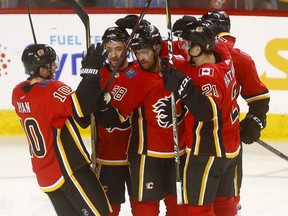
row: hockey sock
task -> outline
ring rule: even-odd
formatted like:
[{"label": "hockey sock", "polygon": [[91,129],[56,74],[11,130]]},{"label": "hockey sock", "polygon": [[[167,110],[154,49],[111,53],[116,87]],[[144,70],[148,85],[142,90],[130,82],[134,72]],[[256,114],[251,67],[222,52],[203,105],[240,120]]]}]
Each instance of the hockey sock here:
[{"label": "hockey sock", "polygon": [[213,204],[199,206],[195,205],[191,205],[189,204],[186,206],[187,210],[187,214],[185,215],[189,215],[206,216],[215,216],[214,212],[213,211]]},{"label": "hockey sock", "polygon": [[147,201],[135,202],[135,206],[134,211],[135,214],[132,216],[148,216],[146,215],[153,216],[158,216],[159,214],[159,200],[155,200],[153,201]]},{"label": "hockey sock", "polygon": [[216,216],[233,216],[237,215],[237,208],[236,204],[234,200],[234,197],[217,197],[215,198],[214,207],[214,211]]},{"label": "hockey sock", "polygon": [[164,202],[166,206],[166,216],[173,216],[186,215],[186,205],[178,205],[177,202],[177,198],[174,196],[170,194],[165,194],[164,197]]},{"label": "hockey sock", "polygon": [[118,216],[120,212],[121,204],[111,204],[111,205],[113,212],[108,215],[109,216]]}]

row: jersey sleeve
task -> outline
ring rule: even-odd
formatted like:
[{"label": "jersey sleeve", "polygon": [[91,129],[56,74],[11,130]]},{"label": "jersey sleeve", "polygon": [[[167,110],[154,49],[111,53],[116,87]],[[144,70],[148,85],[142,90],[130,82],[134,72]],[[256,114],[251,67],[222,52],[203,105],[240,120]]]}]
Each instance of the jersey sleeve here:
[{"label": "jersey sleeve", "polygon": [[82,78],[75,92],[72,96],[73,106],[74,106],[75,114],[80,117],[88,116],[89,115],[94,111],[97,109],[97,104],[100,97],[102,93],[102,91],[100,87],[100,79],[92,79]]},{"label": "jersey sleeve", "polygon": [[49,88],[51,92],[49,98],[46,99],[50,101],[50,103],[49,101],[51,107],[48,109],[46,115],[50,115],[48,119],[51,119],[51,124],[55,127],[60,129],[63,125],[68,116],[73,116],[73,112],[72,105],[71,97],[74,93],[74,92],[71,87],[70,87],[63,83],[59,81],[55,81],[54,83],[50,83],[53,85],[53,88]]},{"label": "jersey sleeve", "polygon": [[243,52],[239,49],[235,49],[231,52],[236,72],[236,78],[239,85],[240,90],[240,94],[246,101],[249,107],[249,113],[253,114],[257,116],[262,119],[266,119],[266,113],[268,112],[270,99],[269,91],[263,82],[259,78],[255,64],[251,56]]}]

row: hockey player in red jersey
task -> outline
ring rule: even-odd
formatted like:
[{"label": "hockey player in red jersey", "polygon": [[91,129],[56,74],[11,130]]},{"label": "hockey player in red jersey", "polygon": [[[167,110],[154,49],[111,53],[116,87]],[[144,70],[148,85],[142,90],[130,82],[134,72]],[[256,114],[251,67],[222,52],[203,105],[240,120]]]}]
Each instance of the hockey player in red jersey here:
[{"label": "hockey player in red jersey", "polygon": [[[118,126],[106,128],[99,124],[98,125],[98,136],[97,143],[98,141],[97,156],[97,166],[98,176],[105,189],[113,210],[110,216],[115,216],[120,214],[121,204],[125,202],[125,185],[127,189],[130,199],[130,205],[132,209],[132,215],[133,213],[133,201],[131,189],[131,180],[127,156],[128,144],[131,131],[131,127],[128,119]],[[108,63],[100,71],[102,79],[100,85],[104,88],[118,62],[121,55],[126,45],[127,40],[129,36],[125,29],[123,30],[118,27],[111,27],[106,29],[102,37],[102,43],[108,54]],[[126,74],[133,62],[128,62],[127,58],[125,58],[116,73],[114,80],[120,81],[125,74]],[[114,85],[113,81],[109,88],[109,90],[114,100],[117,100],[122,91],[119,85]]]},{"label": "hockey player in red jersey", "polygon": [[30,76],[27,80],[20,83],[14,88],[12,95],[12,103],[19,118],[28,140],[33,171],[36,175],[39,186],[49,197],[56,211],[57,215],[65,216],[69,215],[95,215],[99,216],[107,215],[111,210],[109,202],[99,181],[90,167],[90,160],[89,155],[85,147],[73,117],[76,119],[89,115],[93,110],[97,110],[99,97],[101,92],[99,71],[103,64],[104,60],[102,56],[102,48],[99,43],[96,48],[94,44],[89,48],[86,56],[82,60],[81,76],[83,77],[75,92],[68,86],[62,82],[53,79],[57,66],[56,62],[57,57],[53,48],[44,44],[37,44],[26,47],[22,54],[22,61],[27,72]]},{"label": "hockey player in red jersey", "polygon": [[261,130],[266,127],[266,115],[269,109],[269,103],[270,99],[269,92],[267,88],[263,82],[259,78],[254,61],[250,55],[237,48],[234,48],[236,38],[230,34],[230,19],[228,15],[225,11],[209,11],[201,17],[204,19],[210,21],[215,24],[215,29],[218,36],[218,40],[224,42],[228,47],[231,53],[233,60],[234,67],[236,72],[236,77],[238,84],[238,90],[243,98],[246,100],[249,110],[244,120],[241,121],[241,141],[247,144],[251,144],[259,139]]},{"label": "hockey player in red jersey", "polygon": [[[132,39],[131,46],[139,63],[135,64],[124,72],[124,78],[120,81],[115,77],[115,83],[120,91],[116,100],[115,96],[111,103],[118,109],[108,109],[101,114],[104,115],[106,111],[111,117],[114,112],[122,119],[130,118],[131,128],[132,130],[129,144],[128,159],[130,166],[132,182],[132,190],[135,203],[134,215],[139,216],[149,215],[154,216],[158,216],[160,200],[164,199],[167,210],[166,215],[184,215],[184,205],[177,205],[176,201],[175,166],[173,138],[173,132],[171,116],[171,93],[164,89],[162,78],[160,74],[162,67],[165,67],[167,61],[162,61],[159,57],[162,42],[162,38],[158,29],[152,25],[142,25],[136,33],[136,37]],[[185,112],[179,99],[177,103],[178,128],[179,134],[179,151],[182,168],[184,164],[185,156],[184,128],[183,119]],[[109,124],[116,124],[115,121]]]},{"label": "hockey player in red jersey", "polygon": [[[193,16],[183,16],[183,17],[179,19],[174,22],[172,32],[173,30],[173,35],[177,37],[186,27],[187,24],[192,24],[192,23],[197,21],[197,18]],[[187,53],[182,49],[180,47],[178,43],[178,40],[174,40],[172,41],[173,51],[173,58],[187,59]],[[159,55],[164,56],[168,56],[168,40],[163,40],[161,54]]]},{"label": "hockey player in red jersey", "polygon": [[[229,16],[225,11],[207,11],[202,17],[202,19],[212,22],[212,23],[217,34],[219,42],[225,43],[228,47],[232,56],[238,86],[237,87],[237,92],[239,92],[243,99],[245,99],[249,108],[245,118],[240,122],[241,132],[240,130],[241,137],[241,141],[246,144],[250,144],[260,139],[261,131],[266,127],[266,114],[269,109],[269,100],[270,102],[269,92],[265,85],[260,81],[255,64],[251,56],[239,49],[234,47],[236,39],[235,37],[231,35],[230,30],[231,24]],[[238,172],[236,178],[238,181],[238,189],[236,193],[235,201],[238,203],[238,215],[241,215],[240,195],[240,190],[242,182],[243,173],[242,172],[242,149],[237,166],[237,170]]]},{"label": "hockey player in red jersey", "polygon": [[199,21],[187,25],[180,35],[181,39],[180,44],[187,54],[188,59],[191,65],[185,73],[187,76],[175,69],[169,70],[163,74],[163,78],[165,87],[179,96],[188,109],[188,113],[185,117],[185,129],[187,148],[187,157],[184,169],[183,190],[184,201],[187,206],[187,215],[224,216],[234,216],[237,212],[236,204],[234,201],[234,175],[236,168],[237,159],[240,149],[240,143],[239,122],[237,110],[236,94],[235,90],[236,82],[232,59],[226,46],[219,47],[215,51],[215,33],[208,27]]}]

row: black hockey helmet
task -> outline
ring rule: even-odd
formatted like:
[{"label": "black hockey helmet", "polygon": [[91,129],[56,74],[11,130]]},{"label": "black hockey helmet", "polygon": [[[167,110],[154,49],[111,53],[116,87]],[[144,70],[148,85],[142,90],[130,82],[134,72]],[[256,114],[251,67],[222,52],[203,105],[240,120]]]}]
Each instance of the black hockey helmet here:
[{"label": "black hockey helmet", "polygon": [[121,41],[126,42],[128,40],[129,36],[129,35],[125,29],[121,29],[120,27],[111,27],[107,29],[106,30],[102,37],[102,43],[104,44],[109,42],[110,41]]},{"label": "black hockey helmet", "polygon": [[131,46],[132,50],[136,50],[145,48],[150,47],[154,48],[154,45],[161,45],[162,43],[162,38],[159,30],[153,25],[143,25],[141,26],[140,26],[138,31],[135,35],[131,42]]},{"label": "black hockey helmet", "polygon": [[212,25],[209,25],[209,23],[205,21],[199,20],[199,21],[188,24],[184,30],[179,36],[190,43],[190,45],[189,49],[195,45],[197,45],[201,46],[202,50],[205,51],[212,51],[215,47],[216,36]]},{"label": "black hockey helmet", "polygon": [[53,68],[52,67],[52,64],[57,58],[55,50],[51,47],[45,44],[34,44],[27,46],[24,50],[21,58],[27,73],[31,76],[37,76],[39,72],[40,71],[38,71],[40,67],[45,67],[49,69]]},{"label": "black hockey helmet", "polygon": [[211,21],[211,22],[216,24],[217,34],[221,32],[230,32],[231,25],[229,15],[224,11],[209,11],[202,15],[202,19],[206,20]]}]

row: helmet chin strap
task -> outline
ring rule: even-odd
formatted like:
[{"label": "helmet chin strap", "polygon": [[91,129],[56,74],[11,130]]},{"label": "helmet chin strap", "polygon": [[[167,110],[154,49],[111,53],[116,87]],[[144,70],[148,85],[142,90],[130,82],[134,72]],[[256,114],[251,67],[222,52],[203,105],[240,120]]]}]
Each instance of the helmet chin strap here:
[{"label": "helmet chin strap", "polygon": [[192,50],[191,46],[188,52],[190,57],[190,63],[192,64],[195,62],[191,60],[194,58],[192,57],[200,57],[198,56],[202,55],[203,51],[201,47],[201,52],[197,55],[191,55],[190,52],[191,48]]}]

